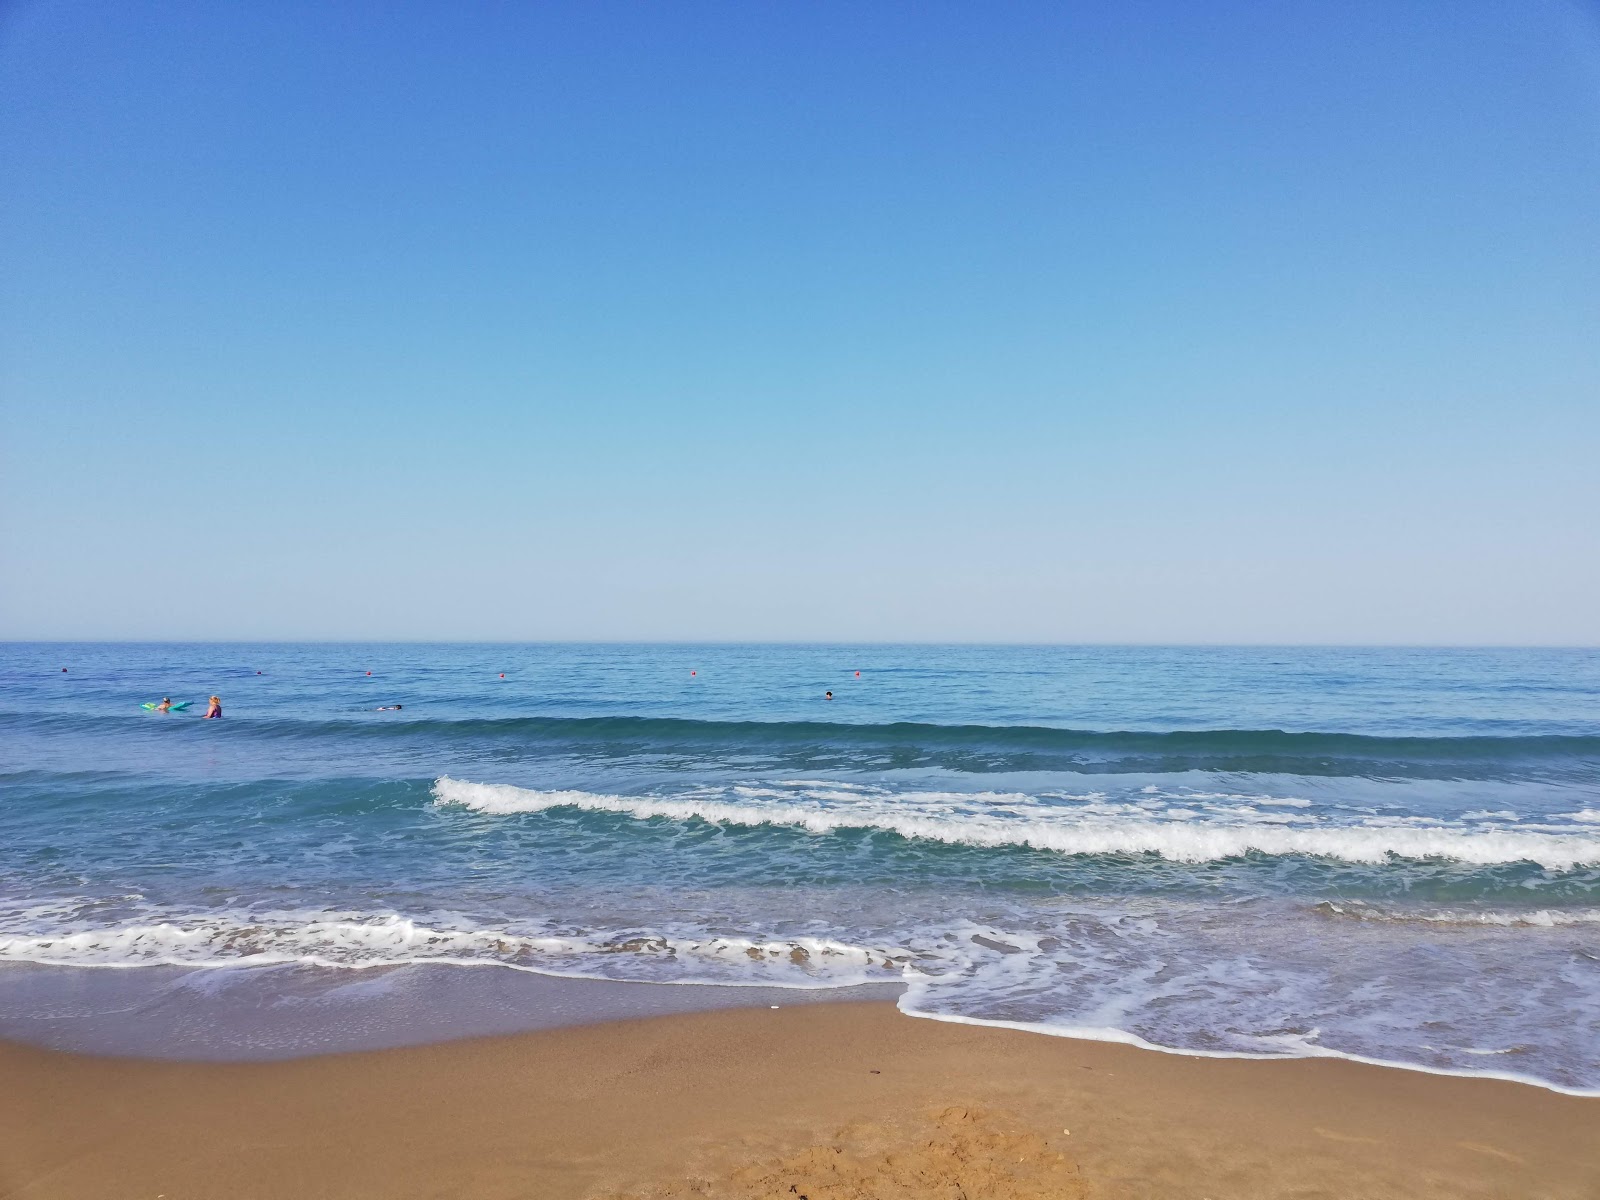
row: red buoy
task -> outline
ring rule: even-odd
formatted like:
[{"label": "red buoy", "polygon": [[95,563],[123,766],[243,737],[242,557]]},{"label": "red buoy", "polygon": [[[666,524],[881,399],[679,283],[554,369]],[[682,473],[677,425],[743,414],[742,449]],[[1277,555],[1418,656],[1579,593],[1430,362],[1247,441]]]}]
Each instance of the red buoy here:
[{"label": "red buoy", "polygon": [[372,676],[372,672],[370,670],[366,672],[367,677],[368,676]]},{"label": "red buoy", "polygon": [[697,674],[696,670],[691,670],[691,676],[696,676]]},{"label": "red buoy", "polygon": [[859,678],[861,674],[862,673],[859,670],[855,671],[855,677]]},{"label": "red buoy", "polygon": [[505,674],[500,672],[499,676],[500,680],[505,678]]}]

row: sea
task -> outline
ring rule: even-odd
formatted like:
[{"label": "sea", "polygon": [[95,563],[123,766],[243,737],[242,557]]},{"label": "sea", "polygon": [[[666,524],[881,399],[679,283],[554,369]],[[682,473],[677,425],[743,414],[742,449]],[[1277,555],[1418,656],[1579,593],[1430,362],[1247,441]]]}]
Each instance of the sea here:
[{"label": "sea", "polygon": [[[1521,649],[850,645],[16,644],[0,645],[0,1035],[100,1022],[136,1031],[153,994],[219,997],[253,979],[250,1012],[349,1004],[398,970],[426,970],[459,997],[505,990],[508,979],[597,980],[814,998],[886,984],[905,1014],[1226,1057],[1333,1056],[1600,1095],[1600,649]],[[141,708],[166,696],[192,705],[180,713]],[[209,695],[221,696],[223,719],[201,719]]]}]

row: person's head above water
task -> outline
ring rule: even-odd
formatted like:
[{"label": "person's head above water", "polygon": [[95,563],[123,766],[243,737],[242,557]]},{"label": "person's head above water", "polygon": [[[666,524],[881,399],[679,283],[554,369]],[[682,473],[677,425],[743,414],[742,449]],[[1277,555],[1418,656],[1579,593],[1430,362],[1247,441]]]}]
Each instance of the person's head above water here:
[{"label": "person's head above water", "polygon": [[831,690],[825,692],[825,700],[833,700],[833,694]]}]

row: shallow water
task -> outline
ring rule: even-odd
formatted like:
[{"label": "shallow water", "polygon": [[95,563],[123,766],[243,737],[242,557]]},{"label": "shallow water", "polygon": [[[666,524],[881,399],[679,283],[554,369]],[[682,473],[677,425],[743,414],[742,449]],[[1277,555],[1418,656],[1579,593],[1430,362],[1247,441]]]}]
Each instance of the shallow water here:
[{"label": "shallow water", "polygon": [[[0,962],[119,967],[320,965],[333,970],[451,962],[608,979],[816,988],[903,980],[905,1010],[1227,1054],[1339,1054],[1441,1070],[1510,1075],[1576,1091],[1600,1088],[1600,652],[1586,650],[635,646],[17,645],[0,650]],[[223,721],[139,710],[162,695],[200,701],[221,694]],[[0,991],[1,1017],[27,1018],[33,983]]]}]

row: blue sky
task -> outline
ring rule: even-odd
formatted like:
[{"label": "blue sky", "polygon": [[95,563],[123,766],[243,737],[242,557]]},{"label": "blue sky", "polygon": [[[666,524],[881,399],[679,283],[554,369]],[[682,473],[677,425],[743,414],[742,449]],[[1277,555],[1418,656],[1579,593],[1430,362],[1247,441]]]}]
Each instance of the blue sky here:
[{"label": "blue sky", "polygon": [[0,28],[0,636],[1323,642],[1600,643],[1600,9],[1559,2],[1173,3],[11,4]]}]

